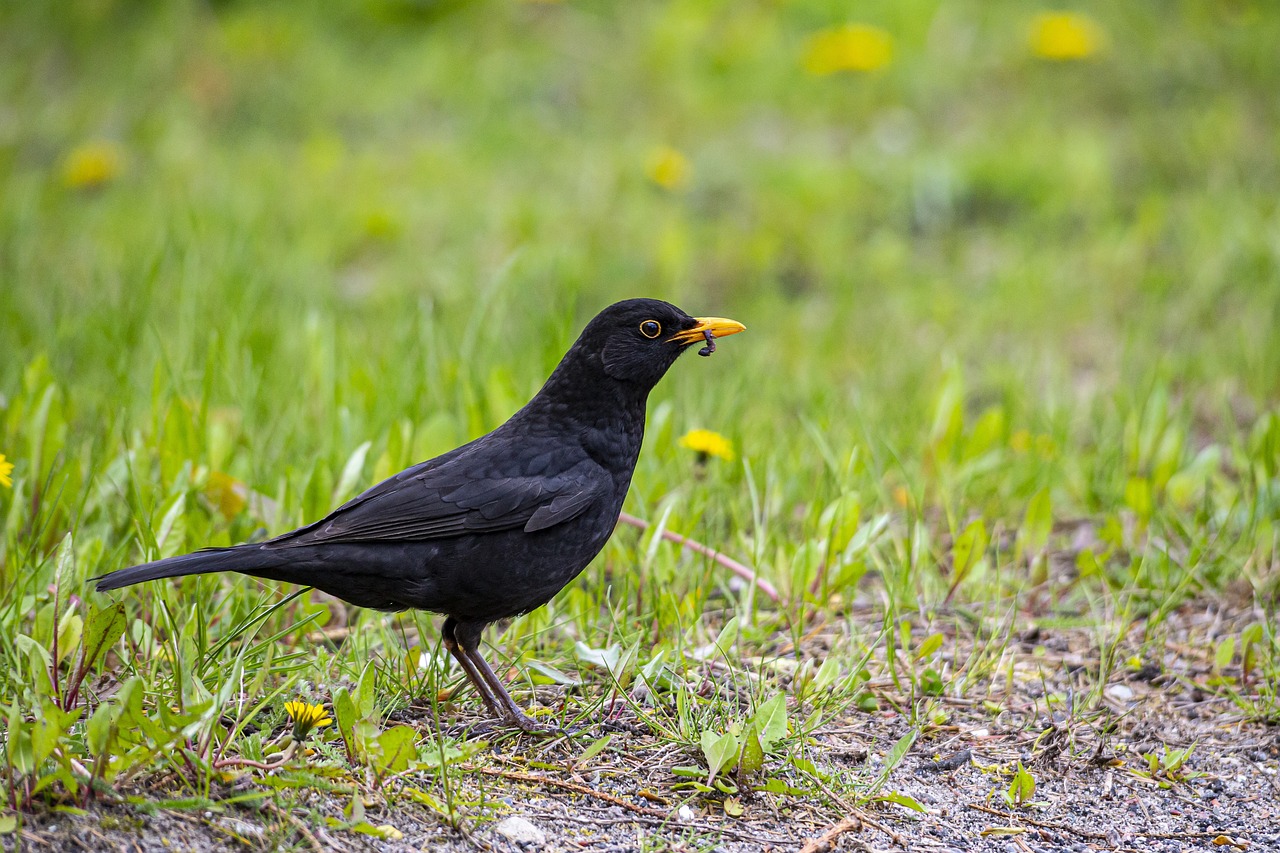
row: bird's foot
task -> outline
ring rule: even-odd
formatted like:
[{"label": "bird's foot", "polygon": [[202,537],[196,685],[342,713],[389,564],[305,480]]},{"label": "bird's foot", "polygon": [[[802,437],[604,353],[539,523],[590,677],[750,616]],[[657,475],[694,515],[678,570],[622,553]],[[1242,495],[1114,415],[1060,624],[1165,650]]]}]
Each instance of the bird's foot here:
[{"label": "bird's foot", "polygon": [[494,733],[498,727],[491,721],[479,721],[471,723],[457,723],[443,729],[443,733],[449,737],[465,740],[473,740],[486,737]]},{"label": "bird's foot", "polygon": [[551,737],[568,736],[576,732],[573,728],[567,729],[554,724],[544,723],[521,712],[504,715],[502,722],[518,729],[525,733],[542,737]]},{"label": "bird's foot", "polygon": [[600,722],[596,727],[601,733],[622,733],[634,735],[646,735],[651,734],[649,729],[634,722],[628,720],[618,719],[607,719]]},{"label": "bird's foot", "polygon": [[457,723],[443,730],[446,735],[464,740],[472,740],[510,732],[516,730],[521,733],[549,738],[573,735],[579,733],[581,729],[571,727],[567,728],[539,721],[522,713],[518,716],[502,715],[495,719],[466,723]]}]

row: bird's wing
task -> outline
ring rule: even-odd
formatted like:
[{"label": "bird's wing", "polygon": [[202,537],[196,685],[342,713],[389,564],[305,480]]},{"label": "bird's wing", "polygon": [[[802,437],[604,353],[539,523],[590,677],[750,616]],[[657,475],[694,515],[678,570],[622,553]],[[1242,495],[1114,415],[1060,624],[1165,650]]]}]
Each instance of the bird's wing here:
[{"label": "bird's wing", "polygon": [[508,455],[500,462],[487,464],[482,452],[461,453],[416,466],[368,490],[320,521],[267,542],[263,547],[273,549],[328,543],[423,540],[519,528],[532,532],[547,529],[576,517],[597,501],[612,496],[613,481],[604,469],[585,455],[568,464],[553,464],[554,452],[544,454],[523,453],[513,462]]}]

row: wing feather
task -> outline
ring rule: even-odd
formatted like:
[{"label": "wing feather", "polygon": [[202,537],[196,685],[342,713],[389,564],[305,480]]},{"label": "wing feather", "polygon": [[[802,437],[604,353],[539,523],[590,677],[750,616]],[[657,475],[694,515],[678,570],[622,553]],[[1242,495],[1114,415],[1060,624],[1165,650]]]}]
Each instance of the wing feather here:
[{"label": "wing feather", "polygon": [[[552,452],[528,454],[523,469],[510,472],[492,470],[481,452],[455,453],[423,463],[375,486],[316,523],[271,540],[263,547],[273,549],[323,543],[423,540],[512,529],[538,532],[573,519],[596,502],[612,496],[613,484],[608,472],[584,454],[557,466],[551,462]],[[521,461],[505,456],[506,465],[519,465]]]}]

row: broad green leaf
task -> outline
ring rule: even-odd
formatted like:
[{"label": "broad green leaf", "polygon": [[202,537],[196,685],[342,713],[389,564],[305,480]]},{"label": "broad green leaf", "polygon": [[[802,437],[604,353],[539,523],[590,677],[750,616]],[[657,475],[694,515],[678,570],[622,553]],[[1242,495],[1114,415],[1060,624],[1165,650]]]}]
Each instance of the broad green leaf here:
[{"label": "broad green leaf", "polygon": [[815,764],[810,760],[797,756],[792,756],[789,762],[798,770],[804,773],[819,779],[826,779],[818,770]]},{"label": "broad green leaf", "polygon": [[361,718],[366,719],[372,716],[376,709],[376,673],[373,661],[369,661],[365,667],[358,682],[355,698],[355,704]]},{"label": "broad green leaf", "polygon": [[714,643],[715,647],[723,654],[728,654],[732,649],[737,640],[739,632],[739,619],[735,614],[723,627],[719,633]]},{"label": "broad green leaf", "polygon": [[75,555],[73,538],[71,533],[67,533],[61,540],[56,561],[55,576],[60,582],[71,577],[74,573]]},{"label": "broad green leaf", "polygon": [[85,671],[96,667],[108,649],[116,643],[124,633],[127,622],[124,605],[120,602],[101,608],[90,604],[83,640],[81,666]]},{"label": "broad green leaf", "polygon": [[180,493],[174,499],[162,518],[156,533],[156,544],[161,556],[165,558],[176,555],[182,546],[186,533],[186,521],[185,517],[186,503],[186,493]]},{"label": "broad green leaf", "polygon": [[58,664],[67,659],[73,651],[79,648],[83,632],[84,623],[82,617],[71,610],[67,610],[59,621],[57,636],[57,650]]},{"label": "broad green leaf", "polygon": [[581,764],[589,761],[606,748],[615,735],[612,732],[598,739],[589,746],[575,759],[575,763]]},{"label": "broad green leaf", "polygon": [[704,775],[702,768],[694,766],[676,766],[671,768],[672,775],[689,778],[700,778]]},{"label": "broad green leaf", "polygon": [[85,731],[86,741],[90,754],[96,757],[109,753],[111,746],[111,733],[113,724],[119,716],[120,708],[114,704],[102,703],[87,722]]},{"label": "broad green leaf", "polygon": [[530,660],[525,665],[527,669],[541,677],[533,679],[535,683],[551,683],[569,686],[577,686],[583,683],[581,679],[570,675],[542,661]]},{"label": "broad green leaf", "polygon": [[945,686],[942,680],[941,675],[936,669],[929,667],[921,674],[918,684],[920,691],[924,694],[930,696],[941,696],[944,691]]},{"label": "broad green leaf", "polygon": [[887,753],[883,764],[879,773],[871,786],[869,793],[876,794],[885,784],[892,773],[901,762],[914,743],[918,735],[918,730],[912,729],[902,736]]},{"label": "broad green leaf", "polygon": [[963,456],[966,460],[976,458],[1000,445],[1003,441],[1006,429],[1006,420],[1003,408],[995,406],[986,410],[975,422],[964,445]]},{"label": "broad green leaf", "polygon": [[952,551],[953,564],[952,571],[952,587],[960,584],[971,572],[984,556],[989,542],[988,535],[984,521],[979,518],[969,523],[956,539]]},{"label": "broad green leaf", "polygon": [[794,787],[788,784],[784,780],[774,777],[767,779],[764,785],[758,787],[755,790],[776,794],[783,794],[793,796],[808,796],[812,793],[807,790]]},{"label": "broad green leaf", "polygon": [[1236,643],[1236,638],[1233,636],[1228,636],[1216,646],[1214,658],[1214,668],[1219,671],[1224,669],[1230,665],[1235,657]]},{"label": "broad green leaf", "polygon": [[33,757],[37,767],[51,755],[54,748],[66,737],[71,726],[80,716],[84,709],[78,708],[71,711],[63,711],[50,700],[46,700],[32,724],[31,734]]},{"label": "broad green leaf", "polygon": [[738,757],[738,740],[731,732],[720,735],[708,730],[701,735],[701,747],[708,764],[709,772],[706,783],[711,785],[713,778]]},{"label": "broad green leaf", "polygon": [[753,722],[742,736],[742,744],[738,762],[738,773],[756,773],[762,770],[764,765],[764,750],[757,725]]},{"label": "broad green leaf", "polygon": [[380,752],[375,765],[379,771],[392,774],[403,772],[409,768],[411,762],[416,756],[417,733],[411,726],[399,725],[385,731],[376,738]]},{"label": "broad green leaf", "polygon": [[617,668],[622,652],[621,646],[617,644],[604,648],[596,649],[578,640],[575,644],[575,653],[580,661],[589,665],[599,667],[611,672]]},{"label": "broad green leaf", "polygon": [[935,404],[933,425],[931,431],[931,448],[936,459],[940,461],[950,461],[953,457],[957,441],[963,430],[963,410],[965,394],[963,377],[958,366],[953,364],[948,367]]},{"label": "broad green leaf", "polygon": [[41,644],[29,636],[19,634],[14,639],[14,644],[23,655],[27,664],[27,681],[41,696],[48,693],[52,690],[49,677],[50,671],[53,664],[50,652]]},{"label": "broad green leaf", "polygon": [[658,688],[671,689],[676,683],[676,679],[665,661],[666,651],[660,649],[651,659],[638,670],[645,683],[651,688],[658,689]]},{"label": "broad green leaf", "polygon": [[911,796],[898,792],[892,792],[881,795],[874,799],[884,802],[892,803],[903,806],[912,810],[923,813],[927,811],[924,805]]},{"label": "broad green leaf", "polygon": [[937,651],[942,645],[944,641],[944,636],[940,633],[934,633],[926,638],[919,646],[916,651],[914,656],[916,660],[922,660],[928,657]]},{"label": "broad green leaf", "polygon": [[610,673],[619,688],[625,690],[630,684],[639,655],[640,641],[638,638],[624,650],[615,668],[610,668]]},{"label": "broad green leaf", "polygon": [[448,810],[447,806],[430,793],[414,788],[402,788],[402,793],[406,794],[409,798],[419,803],[440,814],[447,814]]},{"label": "broad green leaf", "polygon": [[37,764],[32,753],[32,724],[27,722],[21,709],[16,702],[9,712],[7,723],[6,748],[5,757],[8,764],[21,775],[27,775],[35,771]]},{"label": "broad green leaf", "polygon": [[341,738],[350,758],[355,755],[354,727],[358,716],[355,704],[349,692],[344,688],[339,688],[333,695],[333,705],[335,722]]},{"label": "broad green leaf", "polygon": [[1034,777],[1019,761],[1012,779],[1004,795],[1006,802],[1011,805],[1021,806],[1029,802],[1034,796],[1036,785]]},{"label": "broad green leaf", "polygon": [[1047,546],[1053,523],[1051,499],[1048,488],[1038,490],[1029,503],[1022,529],[1022,554],[1034,554],[1041,551]]},{"label": "broad green leaf", "polygon": [[840,666],[837,655],[829,653],[813,678],[812,690],[819,693],[827,690],[834,685],[840,673]]},{"label": "broad green leaf", "polygon": [[372,444],[370,441],[366,441],[355,449],[345,464],[337,485],[334,490],[333,499],[335,504],[343,503],[351,496],[361,478],[365,461]]},{"label": "broad green leaf", "polygon": [[1153,500],[1151,483],[1146,477],[1129,477],[1125,487],[1124,494],[1125,505],[1135,513],[1141,521],[1146,521],[1150,519],[1153,511]]},{"label": "broad green leaf", "polygon": [[786,694],[778,693],[760,705],[753,716],[753,725],[758,733],[762,748],[767,752],[772,751],[773,747],[787,735],[787,723]]},{"label": "broad green leaf", "polygon": [[389,824],[373,825],[366,820],[360,820],[346,827],[350,831],[384,840],[396,841],[404,838],[404,833]]}]

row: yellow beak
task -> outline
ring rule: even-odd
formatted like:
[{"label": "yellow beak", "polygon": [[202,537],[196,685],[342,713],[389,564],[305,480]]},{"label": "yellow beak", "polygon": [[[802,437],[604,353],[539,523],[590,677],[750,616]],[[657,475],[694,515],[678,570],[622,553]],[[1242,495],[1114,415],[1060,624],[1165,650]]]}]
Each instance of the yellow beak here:
[{"label": "yellow beak", "polygon": [[680,332],[671,337],[669,341],[685,344],[689,344],[704,340],[708,332],[712,338],[722,337],[745,331],[745,325],[730,319],[715,317],[700,317],[694,319],[698,322],[694,327]]}]

